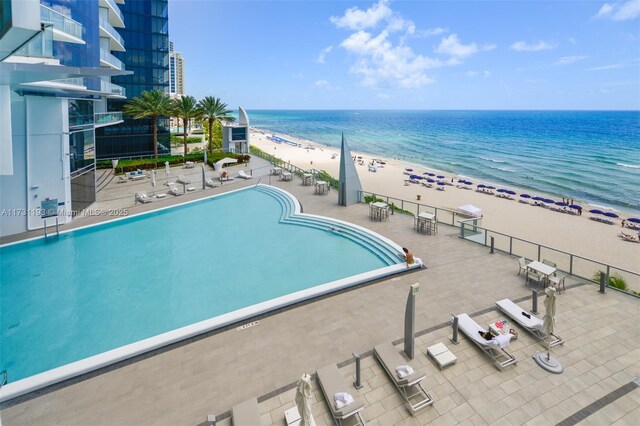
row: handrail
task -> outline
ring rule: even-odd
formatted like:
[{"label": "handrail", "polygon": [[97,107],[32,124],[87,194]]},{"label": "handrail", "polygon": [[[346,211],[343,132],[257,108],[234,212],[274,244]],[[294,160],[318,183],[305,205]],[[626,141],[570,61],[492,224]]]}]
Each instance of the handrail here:
[{"label": "handrail", "polygon": [[8,375],[7,371],[6,370],[2,370],[0,373],[1,374],[3,375],[2,380],[0,383],[0,389],[7,383]]}]

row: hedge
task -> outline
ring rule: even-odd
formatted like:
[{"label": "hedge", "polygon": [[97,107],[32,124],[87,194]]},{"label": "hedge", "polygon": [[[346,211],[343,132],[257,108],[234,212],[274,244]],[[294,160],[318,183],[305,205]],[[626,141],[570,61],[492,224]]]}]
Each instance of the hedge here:
[{"label": "hedge", "polygon": [[[138,170],[159,169],[164,168],[167,161],[172,165],[182,164],[186,161],[201,162],[205,159],[203,153],[188,154],[185,158],[181,155],[171,156],[161,156],[156,159],[154,158],[127,159],[119,161],[116,169],[117,173],[125,173]],[[231,157],[238,160],[238,164],[250,161],[250,155],[235,154],[218,152],[215,152],[207,155],[208,164],[212,165],[223,158]],[[107,168],[111,168],[111,161],[101,161],[100,163],[108,164]]]}]

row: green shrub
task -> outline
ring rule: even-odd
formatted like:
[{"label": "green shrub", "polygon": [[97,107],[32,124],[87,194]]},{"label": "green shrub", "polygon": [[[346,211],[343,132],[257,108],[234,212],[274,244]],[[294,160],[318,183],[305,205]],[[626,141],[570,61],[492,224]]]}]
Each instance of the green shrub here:
[{"label": "green shrub", "polygon": [[[175,144],[182,144],[184,143],[184,139],[183,135],[176,135],[172,134],[171,137],[171,142]],[[204,140],[200,137],[194,136],[192,137],[187,137],[187,143],[189,144],[196,143],[200,143]]]},{"label": "green shrub", "polygon": [[182,164],[186,161],[203,162],[203,153],[196,153],[194,154],[188,154],[186,158],[180,155],[172,156],[161,156],[156,159],[154,158],[128,159],[124,160],[120,160],[116,169],[118,173],[125,173],[141,169],[143,170],[150,169],[164,168],[167,161],[172,165]]},{"label": "green shrub", "polygon": [[[370,195],[365,195],[364,199],[367,204],[375,202],[382,202],[386,203],[385,199],[375,197]],[[405,214],[412,215],[413,215],[413,213],[409,211],[396,206],[394,203],[391,203],[390,206],[393,211]]]},{"label": "green shrub", "polygon": [[[611,287],[616,288],[623,291],[629,291],[629,288],[627,284],[625,279],[618,273],[614,273],[613,275],[609,276],[609,281],[608,286]],[[594,275],[593,278],[595,282],[600,282],[600,276],[601,272],[597,271]]]}]

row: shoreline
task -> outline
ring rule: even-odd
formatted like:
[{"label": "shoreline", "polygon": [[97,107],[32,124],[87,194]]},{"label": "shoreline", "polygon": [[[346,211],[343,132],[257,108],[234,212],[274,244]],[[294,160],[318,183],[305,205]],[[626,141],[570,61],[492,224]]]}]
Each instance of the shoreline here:
[{"label": "shoreline", "polygon": [[[482,208],[483,226],[491,230],[538,243],[640,273],[636,259],[640,258],[640,245],[624,241],[616,235],[622,230],[635,235],[635,230],[621,227],[621,220],[639,215],[609,207],[605,209],[621,216],[614,220],[614,225],[608,225],[591,220],[589,210],[603,207],[580,200],[573,200],[584,208],[582,215],[563,214],[519,202],[519,193],[529,193],[533,196],[558,197],[538,190],[530,190],[511,185],[503,185],[470,176],[443,171],[408,161],[352,151],[351,155],[363,157],[364,165],[355,164],[364,191],[416,202],[419,194],[423,204],[454,210],[467,203]],[[262,128],[251,127],[252,144],[266,152],[304,169],[314,168],[326,171],[334,177],[338,177],[340,148]],[[446,176],[447,182],[454,178],[454,186],[446,186],[445,192],[415,184],[405,185],[404,180],[409,177],[403,174],[405,168],[412,168],[420,175],[427,171]],[[517,192],[512,201],[474,191],[478,184],[492,185],[498,188],[508,188]],[[472,190],[459,189],[455,186],[459,178],[465,178],[473,181]],[[385,165],[374,173],[368,171],[368,165],[374,157]],[[303,146],[299,147],[284,143],[277,143],[265,137],[274,135]],[[315,149],[305,149],[311,145]]]}]

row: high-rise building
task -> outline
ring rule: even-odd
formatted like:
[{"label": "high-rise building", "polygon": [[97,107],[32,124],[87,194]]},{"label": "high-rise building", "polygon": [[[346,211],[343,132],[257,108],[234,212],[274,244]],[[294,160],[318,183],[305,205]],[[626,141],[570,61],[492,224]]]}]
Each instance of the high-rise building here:
[{"label": "high-rise building", "polygon": [[[125,88],[128,99],[138,97],[143,91],[160,90],[169,95],[169,51],[168,28],[168,0],[137,0],[128,1],[121,6],[125,28],[120,31],[127,47],[126,51],[113,53],[133,74],[113,78],[115,83]],[[151,119],[141,119],[135,120],[125,115],[124,122],[118,125],[100,129],[96,133],[96,147],[98,159],[152,156],[154,153],[152,125]],[[170,153],[169,117],[163,117],[158,120],[158,153],[163,154]],[[127,99],[109,99],[107,111],[122,112]]]},{"label": "high-rise building", "polygon": [[169,64],[170,86],[170,97],[173,98],[184,96],[184,60],[181,53],[173,50],[173,42],[169,42]]},{"label": "high-rise building", "polygon": [[106,113],[106,99],[125,99],[125,89],[111,82],[112,76],[125,74],[124,66],[111,52],[124,50],[124,43],[116,28],[122,28],[124,24],[119,7],[125,0],[87,0],[70,2],[66,0],[3,0],[0,5],[0,207],[5,214],[0,215],[0,235],[8,235],[44,227],[41,207],[56,204],[60,222],[64,223],[94,202],[96,197],[95,162],[95,131],[122,122],[122,113]]}]

